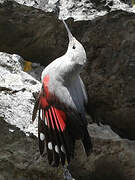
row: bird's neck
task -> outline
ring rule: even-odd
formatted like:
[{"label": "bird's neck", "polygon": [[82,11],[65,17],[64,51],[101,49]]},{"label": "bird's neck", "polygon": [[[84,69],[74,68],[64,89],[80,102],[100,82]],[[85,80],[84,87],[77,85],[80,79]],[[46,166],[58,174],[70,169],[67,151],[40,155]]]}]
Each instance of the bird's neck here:
[{"label": "bird's neck", "polygon": [[71,79],[73,79],[77,77],[79,75],[82,68],[84,64],[79,64],[81,63],[76,61],[78,60],[75,58],[73,53],[69,52],[67,52],[64,56],[64,61],[62,66],[61,64],[61,72],[64,80],[66,80],[66,82],[71,81]]},{"label": "bird's neck", "polygon": [[77,52],[72,52],[72,50],[68,49],[65,55],[67,58],[69,62],[70,60],[73,64],[73,65],[78,67],[79,65],[81,69],[81,65],[83,67],[86,63],[86,57],[83,56],[80,52],[76,51]]}]

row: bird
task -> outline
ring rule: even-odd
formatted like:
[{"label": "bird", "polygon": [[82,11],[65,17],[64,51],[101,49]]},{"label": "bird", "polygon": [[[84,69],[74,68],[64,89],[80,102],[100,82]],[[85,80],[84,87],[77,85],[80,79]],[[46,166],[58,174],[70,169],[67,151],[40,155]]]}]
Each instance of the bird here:
[{"label": "bird", "polygon": [[41,75],[42,86],[37,99],[34,106],[32,118],[33,123],[36,117],[38,111],[38,130],[39,150],[42,157],[46,151],[48,162],[52,167],[58,167],[61,163],[64,167],[66,163],[69,165],[71,161],[74,157],[75,147],[75,141],[81,139],[86,155],[89,156],[92,150],[92,143],[91,138],[88,132],[87,125],[88,125],[86,117],[86,108],[88,101],[87,95],[84,84],[80,76],[80,72],[86,63],[87,59],[85,50],[83,46],[72,34],[66,22],[62,19],[64,25],[67,32],[69,41],[67,50],[65,54],[60,57],[56,59],[47,66],[46,66]]}]

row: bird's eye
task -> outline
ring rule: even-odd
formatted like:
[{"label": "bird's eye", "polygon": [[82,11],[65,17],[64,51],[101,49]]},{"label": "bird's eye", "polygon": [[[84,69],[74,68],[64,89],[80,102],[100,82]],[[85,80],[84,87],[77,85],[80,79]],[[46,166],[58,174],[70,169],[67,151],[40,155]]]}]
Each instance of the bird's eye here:
[{"label": "bird's eye", "polygon": [[76,47],[75,48],[74,44],[72,48],[75,49]]}]

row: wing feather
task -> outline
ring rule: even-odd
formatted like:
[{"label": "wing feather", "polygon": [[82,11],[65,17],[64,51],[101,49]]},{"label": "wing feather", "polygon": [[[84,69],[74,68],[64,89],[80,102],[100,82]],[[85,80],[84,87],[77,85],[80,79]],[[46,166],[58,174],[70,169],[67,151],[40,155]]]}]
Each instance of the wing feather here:
[{"label": "wing feather", "polygon": [[55,139],[55,135],[54,126],[52,123],[52,118],[50,112],[47,112],[49,121],[49,125],[50,129],[49,128],[50,132],[50,142],[48,142],[48,148],[53,151],[53,162],[52,166],[54,166],[54,167],[59,165],[59,155],[56,153],[55,148],[56,143]]},{"label": "wing feather", "polygon": [[[44,142],[46,145],[47,156],[49,164],[54,166],[58,166],[61,160],[62,165],[65,165],[66,159],[69,164],[72,157],[73,159],[74,155],[75,139],[82,139],[83,144],[87,155],[92,147],[90,138],[87,129],[87,125],[84,115],[85,111],[84,104],[86,100],[85,96],[83,92],[81,81],[79,77],[74,83],[74,86],[68,87],[68,88],[63,86],[58,90],[55,91],[55,94],[49,91],[47,84],[49,81],[49,76],[44,80],[47,80],[43,84],[39,99],[39,112],[38,129],[39,143],[39,147],[41,155],[44,153]],[[46,137],[43,139],[43,135]]]},{"label": "wing feather", "polygon": [[[39,115],[38,122],[38,132],[39,146],[40,154],[42,155],[44,151],[44,140],[40,140],[42,139],[40,138],[42,133],[44,136],[44,126],[43,122],[40,117]],[[41,113],[42,110],[41,109],[39,113]]]},{"label": "wing feather", "polygon": [[65,163],[65,155],[62,151],[61,148],[62,144],[62,140],[61,135],[59,131],[60,131],[58,123],[56,117],[54,110],[53,106],[52,108],[51,106],[51,110],[53,117],[53,119],[54,123],[53,121],[55,129],[56,144],[56,149],[57,153],[59,153],[61,160],[63,166]]}]

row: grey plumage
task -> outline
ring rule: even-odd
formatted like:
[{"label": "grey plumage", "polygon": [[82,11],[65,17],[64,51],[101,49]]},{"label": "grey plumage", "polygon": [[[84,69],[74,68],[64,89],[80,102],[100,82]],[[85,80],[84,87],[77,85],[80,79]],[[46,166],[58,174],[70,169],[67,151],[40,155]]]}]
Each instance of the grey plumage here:
[{"label": "grey plumage", "polygon": [[[87,103],[87,96],[84,87],[84,85],[79,75],[80,72],[86,62],[86,54],[84,49],[80,42],[75,39],[72,35],[68,28],[69,42],[69,43],[67,51],[64,55],[58,58],[46,67],[42,73],[41,79],[43,82],[43,78],[48,74],[49,74],[50,80],[48,88],[51,93],[55,93],[55,95],[59,98],[62,103],[65,103],[70,106],[77,109],[77,110],[84,111],[84,103]],[[66,26],[67,28],[67,26],[64,21],[63,21]]]}]

